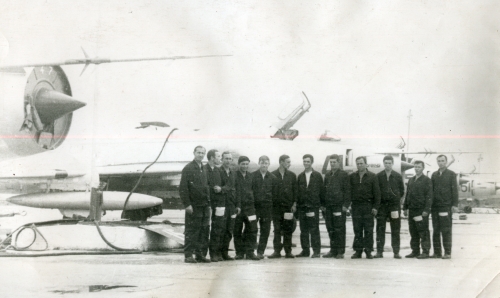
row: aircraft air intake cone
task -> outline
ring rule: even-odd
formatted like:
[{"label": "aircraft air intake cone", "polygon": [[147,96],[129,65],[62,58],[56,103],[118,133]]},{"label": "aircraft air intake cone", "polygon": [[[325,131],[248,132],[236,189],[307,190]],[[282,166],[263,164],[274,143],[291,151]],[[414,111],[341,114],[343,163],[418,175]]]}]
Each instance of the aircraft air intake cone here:
[{"label": "aircraft air intake cone", "polygon": [[465,184],[469,182],[469,180],[465,179],[459,178],[459,185],[461,185]]},{"label": "aircraft air intake cone", "polygon": [[80,101],[75,99],[70,96],[60,92],[54,90],[42,89],[37,93],[34,103],[36,109],[43,123],[49,123],[86,105],[86,103]]},{"label": "aircraft air intake cone", "polygon": [[401,171],[403,172],[407,170],[409,170],[415,167],[414,166],[414,165],[410,163],[403,161],[401,161]]}]

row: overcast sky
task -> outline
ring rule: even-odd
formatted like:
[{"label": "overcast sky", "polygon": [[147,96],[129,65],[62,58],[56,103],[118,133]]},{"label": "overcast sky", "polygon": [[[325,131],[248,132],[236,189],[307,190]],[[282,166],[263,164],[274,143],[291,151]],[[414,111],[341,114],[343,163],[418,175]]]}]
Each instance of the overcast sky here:
[{"label": "overcast sky", "polygon": [[[3,62],[9,64],[82,58],[81,45],[90,55],[115,58],[178,55],[231,54],[231,57],[165,62],[154,62],[92,66],[80,77],[82,66],[64,67],[71,81],[74,96],[88,102],[88,106],[75,114],[72,134],[80,137],[129,135],[139,121],[163,121],[174,126],[203,127],[208,134],[263,134],[289,100],[299,101],[303,90],[312,102],[312,108],[296,126],[303,136],[318,136],[327,129],[342,137],[343,142],[397,146],[399,136],[408,137],[408,110],[412,110],[410,150],[484,151],[481,171],[500,172],[499,116],[500,112],[500,4],[496,1],[253,1],[105,1],[35,1],[25,2],[0,0],[0,30],[8,42],[9,54]],[[477,164],[478,154],[460,156],[456,170],[467,171]]]}]

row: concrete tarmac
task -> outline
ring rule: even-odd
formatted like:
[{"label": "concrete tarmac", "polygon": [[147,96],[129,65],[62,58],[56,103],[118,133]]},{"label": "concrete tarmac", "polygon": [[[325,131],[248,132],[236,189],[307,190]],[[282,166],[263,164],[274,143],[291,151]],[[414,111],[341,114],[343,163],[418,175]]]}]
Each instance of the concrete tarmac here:
[{"label": "concrete tarmac", "polygon": [[[205,264],[185,264],[182,253],[145,253],[137,255],[91,255],[14,258],[0,258],[0,297],[242,297],[464,297],[500,297],[500,215],[469,214],[467,220],[454,220],[453,233],[453,251],[451,260],[433,259],[422,260],[414,259],[393,259],[390,244],[389,227],[386,236],[386,247],[383,259],[350,259],[353,234],[351,221],[347,221],[348,245],[345,259],[266,259],[259,261],[246,260]],[[401,252],[403,256],[410,253],[408,223],[404,219],[401,234]],[[322,253],[328,252],[326,228],[321,225]],[[301,251],[299,239],[299,228],[294,232],[293,243],[298,245],[292,249],[296,255]],[[273,252],[271,235],[268,243],[267,256]],[[168,212],[161,217],[169,216]]]}]

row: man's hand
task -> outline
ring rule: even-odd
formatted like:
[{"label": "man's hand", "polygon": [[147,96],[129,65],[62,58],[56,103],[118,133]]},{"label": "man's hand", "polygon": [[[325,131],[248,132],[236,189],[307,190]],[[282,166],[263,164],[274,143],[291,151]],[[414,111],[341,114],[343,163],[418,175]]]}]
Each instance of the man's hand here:
[{"label": "man's hand", "polygon": [[239,215],[241,211],[241,208],[236,208],[236,214]]},{"label": "man's hand", "polygon": [[423,213],[422,211],[422,215],[423,217],[427,217],[429,214],[428,213],[424,211]]},{"label": "man's hand", "polygon": [[404,216],[407,217],[408,217],[408,210],[407,209],[403,211]]},{"label": "man's hand", "polygon": [[191,205],[186,208],[185,209],[188,214],[192,214],[193,212],[193,208]]},{"label": "man's hand", "polygon": [[372,212],[371,212],[373,216],[376,216],[377,214],[377,209],[372,209]]},{"label": "man's hand", "polygon": [[216,185],[215,187],[214,185],[214,189],[215,193],[220,193],[222,189],[221,188],[221,187]]},{"label": "man's hand", "polygon": [[458,207],[454,206],[452,206],[452,213],[458,213],[459,210]]},{"label": "man's hand", "polygon": [[291,209],[291,212],[294,213],[296,212],[297,208],[296,209],[296,204],[294,203]]}]

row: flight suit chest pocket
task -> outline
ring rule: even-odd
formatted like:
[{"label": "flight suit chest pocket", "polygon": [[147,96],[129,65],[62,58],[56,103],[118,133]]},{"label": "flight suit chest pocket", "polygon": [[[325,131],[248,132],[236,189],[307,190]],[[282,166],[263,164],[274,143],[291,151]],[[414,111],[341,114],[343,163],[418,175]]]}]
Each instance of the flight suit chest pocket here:
[{"label": "flight suit chest pocket", "polygon": [[202,177],[203,173],[200,171],[193,171],[192,183],[198,186],[202,184]]}]

